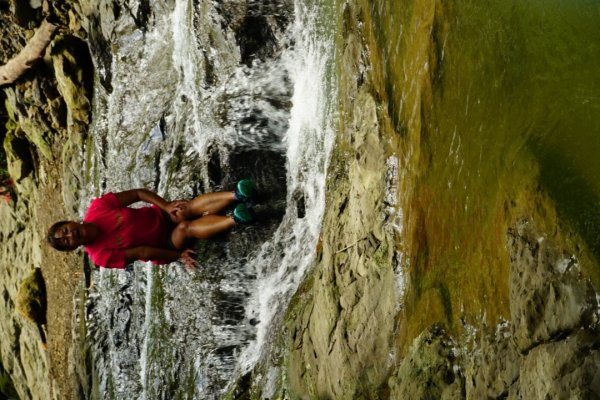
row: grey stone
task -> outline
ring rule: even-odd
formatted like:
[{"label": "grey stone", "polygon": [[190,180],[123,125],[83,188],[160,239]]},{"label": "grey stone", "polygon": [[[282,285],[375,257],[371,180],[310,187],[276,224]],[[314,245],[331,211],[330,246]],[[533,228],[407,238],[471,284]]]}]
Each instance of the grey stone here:
[{"label": "grey stone", "polygon": [[[526,352],[534,346],[573,331],[580,326],[589,324],[593,319],[597,304],[595,293],[589,281],[583,278],[575,258],[559,249],[534,227],[533,223],[521,222],[509,232],[509,246],[511,254],[510,297],[511,320],[514,332],[514,339],[521,352]],[[565,263],[572,266],[564,268]]]},{"label": "grey stone", "polygon": [[465,385],[464,378],[458,366],[459,362],[456,357],[455,344],[440,326],[434,325],[419,335],[412,344],[406,356],[389,381],[390,391],[390,399],[465,399]]},{"label": "grey stone", "polygon": [[480,341],[466,363],[466,387],[467,397],[476,399],[493,398],[500,398],[509,393],[518,380],[519,376],[521,359],[522,357],[515,347],[510,330],[510,324],[503,324],[494,332],[483,334]]},{"label": "grey stone", "polygon": [[600,338],[597,333],[587,330],[579,330],[574,334],[559,342],[544,344],[532,349],[526,357],[522,365],[520,380],[520,399],[600,399]]}]

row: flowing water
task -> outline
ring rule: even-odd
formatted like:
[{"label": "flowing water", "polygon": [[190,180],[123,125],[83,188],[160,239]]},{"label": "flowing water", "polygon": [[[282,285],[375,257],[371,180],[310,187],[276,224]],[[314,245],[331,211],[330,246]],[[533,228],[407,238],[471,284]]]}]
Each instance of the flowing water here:
[{"label": "flowing water", "polygon": [[318,2],[253,2],[237,16],[260,26],[265,44],[256,51],[259,57],[247,58],[233,31],[225,26],[237,17],[235,3],[222,5],[218,2],[181,0],[153,3],[146,25],[141,28],[122,22],[112,48],[110,85],[103,80],[101,65],[96,89],[93,125],[87,152],[87,186],[81,208],[83,213],[92,198],[103,193],[137,187],[152,188],[169,199],[188,198],[209,191],[230,190],[241,177],[254,178],[262,196],[257,208],[261,222],[197,245],[199,269],[192,274],[176,263],[158,268],[139,261],[125,271],[93,270],[85,308],[86,322],[84,332],[92,370],[91,377],[82,383],[84,395],[94,398],[134,399],[217,398],[230,382],[256,364],[270,343],[269,335],[313,259],[324,208],[325,174],[333,139],[335,87],[330,83],[332,29],[324,29],[322,8]]}]

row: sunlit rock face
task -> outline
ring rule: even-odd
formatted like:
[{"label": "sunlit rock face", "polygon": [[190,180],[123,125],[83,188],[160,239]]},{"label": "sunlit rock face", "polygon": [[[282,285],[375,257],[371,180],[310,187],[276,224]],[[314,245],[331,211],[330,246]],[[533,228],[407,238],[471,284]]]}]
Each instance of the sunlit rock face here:
[{"label": "sunlit rock face", "polygon": [[[81,31],[74,30],[69,34],[54,39],[52,48],[42,49],[43,58],[13,84],[0,88],[1,122],[0,135],[6,157],[6,167],[11,178],[10,201],[1,205],[0,229],[2,278],[0,285],[3,296],[0,324],[0,358],[3,370],[11,376],[17,394],[22,398],[61,398],[61,389],[64,396],[69,397],[70,391],[64,385],[59,389],[54,372],[61,365],[68,366],[56,353],[56,342],[47,347],[48,333],[56,335],[58,325],[68,325],[71,320],[62,316],[57,324],[56,312],[59,308],[72,315],[62,304],[72,304],[72,292],[60,303],[56,301],[57,289],[64,292],[68,285],[55,279],[48,283],[49,269],[62,267],[44,257],[44,230],[53,208],[67,214],[75,212],[78,202],[80,185],[81,147],[89,121],[93,69],[86,44],[79,36]],[[1,2],[0,7],[0,64],[3,64],[20,52],[46,15],[40,2]],[[17,289],[34,268],[39,268],[47,286],[50,305],[47,314],[40,316],[41,325],[37,325],[16,312]],[[56,15],[53,21],[68,17],[66,5],[63,14]],[[69,348],[57,349],[62,354],[68,354]],[[68,327],[59,334],[68,335]],[[68,207],[63,208],[65,197]],[[7,395],[14,395],[8,388]]]}]

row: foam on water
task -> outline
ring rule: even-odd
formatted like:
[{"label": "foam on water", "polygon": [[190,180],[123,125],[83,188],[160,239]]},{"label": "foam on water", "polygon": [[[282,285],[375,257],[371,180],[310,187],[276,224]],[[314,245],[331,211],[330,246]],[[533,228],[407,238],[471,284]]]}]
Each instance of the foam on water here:
[{"label": "foam on water", "polygon": [[176,118],[182,125],[191,124],[181,129],[185,136],[193,135],[195,150],[201,154],[205,154],[209,145],[220,133],[216,126],[211,124],[212,119],[202,118],[202,101],[203,93],[199,83],[203,78],[202,73],[204,69],[198,68],[204,64],[198,51],[199,45],[194,33],[193,18],[193,13],[190,8],[190,0],[177,0],[172,17],[172,33],[174,45],[172,55],[173,65],[180,75],[176,91],[178,95],[174,109],[177,114]]},{"label": "foam on water", "polygon": [[[153,287],[155,271],[150,264],[146,270],[147,281],[145,301],[146,306],[145,309],[144,332],[149,332],[151,320],[153,314],[151,304],[151,296]],[[144,338],[140,355],[140,359],[139,363],[140,367],[140,378],[142,385],[142,399],[147,399],[147,386],[148,388],[147,373],[149,337],[147,334]]]},{"label": "foam on water", "polygon": [[[259,320],[256,338],[244,351],[239,359],[242,370],[250,369],[261,355],[261,350],[268,337],[273,319],[285,306],[314,260],[324,211],[325,199],[325,177],[331,149],[333,145],[335,120],[329,99],[336,97],[326,90],[328,86],[326,73],[333,56],[332,43],[316,36],[317,10],[309,8],[297,1],[295,10],[296,20],[292,30],[296,44],[293,50],[283,56],[294,85],[289,128],[286,133],[288,194],[286,214],[272,241],[264,245],[261,251],[252,263],[258,274],[257,285],[247,309],[248,317]],[[304,216],[297,215],[297,200],[299,196],[303,198],[306,207]],[[284,244],[283,257],[274,259],[272,246]],[[277,264],[275,269],[263,267]]]}]

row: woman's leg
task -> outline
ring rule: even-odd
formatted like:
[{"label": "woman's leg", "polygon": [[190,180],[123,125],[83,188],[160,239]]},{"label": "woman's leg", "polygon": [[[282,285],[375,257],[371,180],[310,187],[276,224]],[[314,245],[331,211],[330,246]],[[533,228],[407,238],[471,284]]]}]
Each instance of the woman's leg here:
[{"label": "woman's leg", "polygon": [[185,216],[188,220],[211,214],[215,214],[220,212],[232,204],[236,200],[234,192],[215,192],[203,194],[189,201],[185,212]]},{"label": "woman's leg", "polygon": [[173,231],[171,235],[171,240],[176,249],[183,249],[188,239],[206,239],[227,231],[233,228],[237,224],[232,217],[228,216],[210,214],[192,221],[185,221],[178,224]]}]

